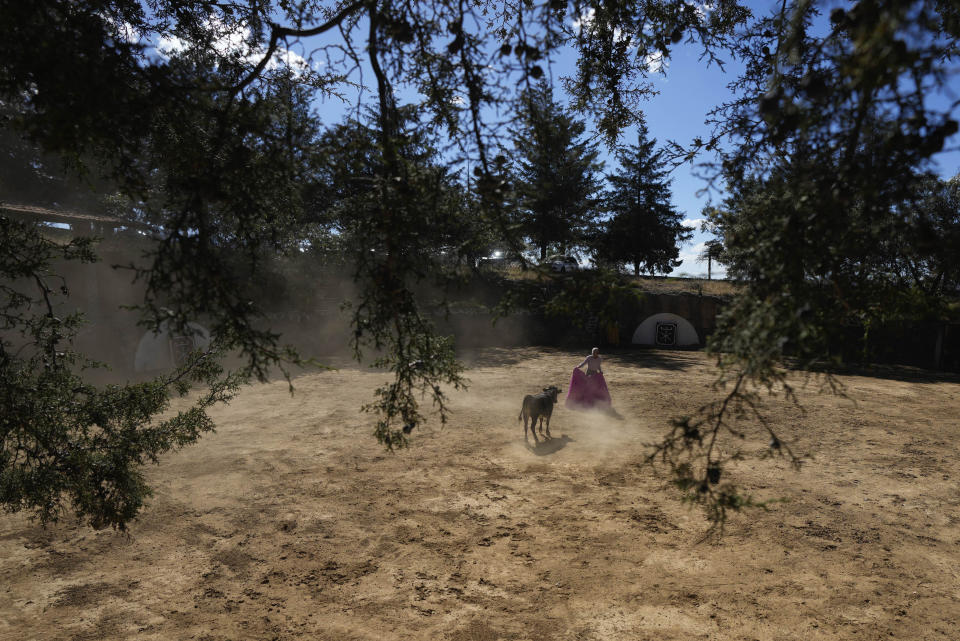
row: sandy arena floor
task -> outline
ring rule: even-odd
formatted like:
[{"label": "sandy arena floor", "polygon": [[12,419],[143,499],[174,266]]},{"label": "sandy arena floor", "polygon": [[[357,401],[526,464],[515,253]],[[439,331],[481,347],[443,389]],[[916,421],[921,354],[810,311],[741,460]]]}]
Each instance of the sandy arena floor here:
[{"label": "sandy arena floor", "polygon": [[734,516],[720,544],[701,541],[708,524],[650,470],[638,466],[646,444],[663,432],[668,420],[714,398],[711,363],[699,352],[642,352],[608,356],[604,365],[619,418],[555,409],[551,443],[526,449],[517,416],[522,396],[550,383],[566,386],[571,369],[585,354],[552,350],[486,350],[471,361],[471,390],[453,395],[453,421],[416,430],[411,449],[388,455],[370,437],[373,418],[357,411],[385,375],[354,368],[299,377],[293,398],[283,382],[247,388],[231,405],[215,410],[219,431],[149,470],[157,494],[127,536],[63,523],[43,530],[21,515],[0,515],[0,640],[357,640],[544,641],[901,639],[960,640],[960,382],[905,373],[879,378],[844,376],[850,399],[804,393],[805,413],[781,404],[769,413],[798,451],[813,457],[798,474],[780,460],[744,464],[735,474],[756,498],[786,498],[766,511]]}]

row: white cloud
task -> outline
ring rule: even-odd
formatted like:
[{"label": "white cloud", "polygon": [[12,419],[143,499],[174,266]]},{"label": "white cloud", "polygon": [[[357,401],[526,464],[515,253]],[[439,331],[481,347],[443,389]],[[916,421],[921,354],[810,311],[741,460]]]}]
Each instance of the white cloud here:
[{"label": "white cloud", "polygon": [[581,30],[585,27],[589,29],[592,24],[595,17],[595,8],[589,8],[586,12],[582,13],[580,17],[573,20],[572,25],[574,29]]},{"label": "white cloud", "polygon": [[674,275],[682,273],[699,276],[701,271],[706,274],[706,266],[697,262],[697,257],[699,253],[703,248],[703,244],[699,244],[692,247],[681,250],[678,258],[682,263],[674,269]]},{"label": "white cloud", "polygon": [[[312,65],[307,60],[297,53],[288,49],[278,48],[275,52],[271,60],[267,63],[267,68],[271,70],[279,66],[284,66],[290,69],[296,74],[300,74],[305,73],[313,69]],[[262,52],[258,52],[251,55],[246,59],[253,64],[256,64],[262,56]],[[314,66],[320,66],[316,62]]]},{"label": "white cloud", "polygon": [[[682,261],[680,266],[676,267],[673,273],[675,275],[681,273],[706,278],[707,274],[707,261],[699,262],[698,257],[706,249],[706,242],[701,242],[682,249],[679,254],[678,259]],[[724,278],[726,275],[725,267],[714,261],[711,267],[711,278]]]},{"label": "white cloud", "polygon": [[681,249],[679,256],[679,259],[683,260],[688,269],[692,268],[697,263],[697,259],[700,253],[706,248],[706,242],[701,242],[685,248]]},{"label": "white cloud", "polygon": [[161,35],[158,40],[155,49],[164,58],[168,59],[184,51],[188,48],[187,43],[178,37],[171,35]]},{"label": "white cloud", "polygon": [[713,11],[715,5],[711,2],[705,2],[701,4],[687,0],[685,4],[694,8],[698,16],[701,20],[705,19],[707,12]]},{"label": "white cloud", "polygon": [[655,52],[649,53],[644,57],[644,63],[649,73],[657,73],[661,71],[667,63],[667,61],[660,50]]},{"label": "white cloud", "polygon": [[699,229],[700,225],[706,220],[702,218],[694,219],[684,219],[681,223],[681,225],[690,229]]},{"label": "white cloud", "polygon": [[[581,32],[585,30],[589,31],[593,29],[593,25],[596,13],[594,8],[589,8],[588,10],[581,14],[579,18],[573,19],[572,24],[573,28]],[[622,42],[625,38],[622,30],[614,27],[613,38],[615,42]]]},{"label": "white cloud", "polygon": [[[243,25],[226,23],[216,16],[211,16],[206,22],[205,26],[218,36],[210,43],[214,51],[221,56],[242,59],[252,66],[259,64],[266,52],[262,47],[253,48],[248,45],[250,29]],[[284,66],[289,69],[296,75],[301,75],[321,65],[323,63],[311,63],[298,53],[278,46],[264,68],[270,71]],[[187,42],[174,35],[163,35],[158,38],[155,50],[163,57],[168,59],[187,50],[189,46]]]},{"label": "white cloud", "polygon": [[218,16],[211,16],[206,22],[205,27],[219,35],[212,43],[213,49],[223,56],[238,55],[246,57],[250,55],[251,51],[246,42],[251,30],[239,24],[226,24]]},{"label": "white cloud", "polygon": [[141,35],[134,27],[131,23],[125,21],[121,23],[115,24],[118,32],[124,40],[131,44],[135,44],[139,43],[141,39]]},{"label": "white cloud", "polygon": [[[643,63],[649,73],[658,73],[666,70],[669,65],[669,61],[664,55],[662,51],[653,51],[645,54]],[[589,31],[593,29],[593,24],[595,17],[595,10],[592,7],[571,22],[573,28],[579,31]],[[614,42],[621,42],[626,39],[630,39],[630,35],[625,35],[621,29],[615,27],[613,35]],[[628,49],[632,51],[636,50],[636,46],[630,42]],[[645,32],[649,33],[646,29]]]},{"label": "white cloud", "polygon": [[100,12],[100,17],[113,27],[116,36],[131,44],[136,44],[140,42],[141,38],[141,34],[136,30],[132,24],[126,21],[119,21],[106,13]]}]

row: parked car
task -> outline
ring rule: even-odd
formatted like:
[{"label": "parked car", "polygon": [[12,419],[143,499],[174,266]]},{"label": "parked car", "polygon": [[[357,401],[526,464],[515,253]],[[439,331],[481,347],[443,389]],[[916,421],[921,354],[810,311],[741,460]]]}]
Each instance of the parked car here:
[{"label": "parked car", "polygon": [[515,264],[514,260],[510,258],[501,251],[497,250],[492,252],[489,256],[482,257],[478,259],[476,264],[478,268],[492,268],[501,269],[509,267]]},{"label": "parked car", "polygon": [[551,258],[547,261],[551,269],[555,272],[563,273],[576,271],[580,270],[580,266],[579,262],[576,258],[569,256],[556,256]]}]

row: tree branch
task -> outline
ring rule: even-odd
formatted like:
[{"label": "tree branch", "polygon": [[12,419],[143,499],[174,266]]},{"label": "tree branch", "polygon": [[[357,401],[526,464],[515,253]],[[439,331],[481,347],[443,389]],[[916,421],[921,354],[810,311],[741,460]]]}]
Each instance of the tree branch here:
[{"label": "tree branch", "polygon": [[280,39],[290,36],[301,37],[308,37],[321,34],[340,25],[344,20],[363,6],[365,2],[358,0],[343,8],[328,21],[316,27],[308,29],[298,29],[282,26],[271,22],[271,36],[266,52],[250,74],[230,90],[231,99],[246,87],[261,74],[278,47]]}]

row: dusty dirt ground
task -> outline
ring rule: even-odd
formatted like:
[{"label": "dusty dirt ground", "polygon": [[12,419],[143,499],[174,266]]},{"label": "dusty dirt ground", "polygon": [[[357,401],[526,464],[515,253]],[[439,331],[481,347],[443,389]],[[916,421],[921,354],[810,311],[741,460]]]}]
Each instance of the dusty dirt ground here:
[{"label": "dusty dirt ground", "polygon": [[247,388],[231,405],[217,409],[218,431],[150,469],[157,494],[127,535],[62,523],[44,530],[21,515],[0,515],[0,638],[5,640],[78,639],[200,640],[285,639],[353,640],[436,639],[455,641],[535,640],[852,639],[954,640],[960,636],[960,382],[913,372],[890,372],[884,377],[843,376],[850,399],[803,393],[805,414],[785,405],[772,406],[769,413],[798,451],[812,456],[799,474],[777,460],[742,465],[734,474],[756,498],[787,498],[766,511],[734,516],[719,544],[701,541],[707,526],[700,512],[677,501],[674,491],[638,461],[669,419],[714,398],[709,361],[699,352],[641,352],[607,356],[605,369],[619,417],[569,411],[558,405],[552,420],[553,442],[527,449],[517,417],[522,396],[550,383],[566,386],[571,368],[584,354],[551,350],[521,349],[481,351],[471,362],[471,390],[453,395],[453,422],[417,430],[410,449],[388,455],[371,438],[372,417],[357,412],[384,375],[355,368],[302,376],[292,399],[283,382]]}]

